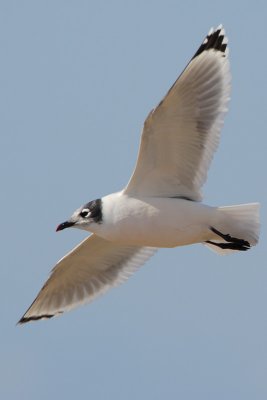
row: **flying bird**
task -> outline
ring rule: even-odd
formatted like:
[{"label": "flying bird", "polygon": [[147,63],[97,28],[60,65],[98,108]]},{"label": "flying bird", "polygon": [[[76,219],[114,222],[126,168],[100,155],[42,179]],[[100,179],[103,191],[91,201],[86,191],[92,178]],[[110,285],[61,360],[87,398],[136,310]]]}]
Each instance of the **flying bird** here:
[{"label": "flying bird", "polygon": [[220,254],[247,250],[257,244],[259,235],[259,203],[254,203],[223,207],[212,207],[202,203],[201,189],[207,177],[207,172],[218,143],[225,113],[229,102],[231,81],[227,42],[224,29],[221,25],[217,29],[212,28],[184,70],[169,90],[163,99],[149,114],[144,124],[137,162],[133,173],[127,185],[123,190],[89,202],[77,209],[69,219],[58,226],[57,231],[72,227],[88,231],[92,234],[60,260],[53,269],[50,276],[29,308],[20,320],[21,324],[31,321],[53,317],[84,303],[90,302],[101,294],[123,282],[156,252],[157,248],[168,248],[200,243]]}]

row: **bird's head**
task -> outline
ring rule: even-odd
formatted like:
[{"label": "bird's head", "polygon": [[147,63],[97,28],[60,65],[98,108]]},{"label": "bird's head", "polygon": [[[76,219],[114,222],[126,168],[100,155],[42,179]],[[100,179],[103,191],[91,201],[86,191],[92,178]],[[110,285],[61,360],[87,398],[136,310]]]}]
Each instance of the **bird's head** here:
[{"label": "bird's head", "polygon": [[56,231],[60,231],[67,228],[72,227],[85,230],[91,231],[89,226],[95,223],[100,224],[102,221],[102,199],[98,199],[89,202],[75,211],[70,219],[58,225]]}]

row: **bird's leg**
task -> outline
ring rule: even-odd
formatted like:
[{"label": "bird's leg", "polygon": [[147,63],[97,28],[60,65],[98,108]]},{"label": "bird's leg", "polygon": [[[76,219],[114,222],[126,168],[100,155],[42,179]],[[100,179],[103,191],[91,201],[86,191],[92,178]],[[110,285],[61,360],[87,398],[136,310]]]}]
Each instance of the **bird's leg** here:
[{"label": "bird's leg", "polygon": [[205,242],[214,245],[223,249],[228,249],[241,251],[245,251],[249,249],[251,247],[249,242],[245,240],[233,237],[229,234],[224,234],[219,231],[213,227],[210,227],[210,230],[217,235],[223,239],[226,243],[215,242],[211,241],[207,241]]}]

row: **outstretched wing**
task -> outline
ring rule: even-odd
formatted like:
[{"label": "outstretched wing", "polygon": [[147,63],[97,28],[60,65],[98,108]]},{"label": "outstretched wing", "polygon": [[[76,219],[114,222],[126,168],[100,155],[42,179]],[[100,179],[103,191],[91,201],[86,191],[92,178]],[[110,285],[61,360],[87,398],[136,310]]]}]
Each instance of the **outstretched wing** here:
[{"label": "outstretched wing", "polygon": [[157,248],[128,246],[121,246],[105,240],[94,234],[87,238],[69,253],[60,260],[53,269],[49,278],[30,307],[20,320],[19,323],[25,323],[34,320],[53,317],[80,305],[91,301],[101,294],[105,293],[110,288],[116,286],[123,282],[145,262],[150,257],[155,253]]},{"label": "outstretched wing", "polygon": [[196,201],[201,200],[201,188],[206,179],[209,166],[218,144],[224,116],[230,96],[230,72],[227,47],[227,39],[223,28],[219,26],[214,32],[212,28],[200,47],[183,72],[157,107],[151,111],[145,122],[143,130],[137,163],[133,174],[124,192],[132,195],[172,197],[186,197]]}]

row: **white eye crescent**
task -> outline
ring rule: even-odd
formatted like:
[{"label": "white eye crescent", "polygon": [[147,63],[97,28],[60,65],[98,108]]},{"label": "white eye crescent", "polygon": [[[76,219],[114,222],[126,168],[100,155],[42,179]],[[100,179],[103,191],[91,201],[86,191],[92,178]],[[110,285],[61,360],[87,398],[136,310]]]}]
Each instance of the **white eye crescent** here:
[{"label": "white eye crescent", "polygon": [[87,216],[90,214],[90,210],[88,208],[84,208],[80,213],[80,216],[83,218],[89,217]]}]

